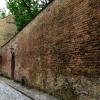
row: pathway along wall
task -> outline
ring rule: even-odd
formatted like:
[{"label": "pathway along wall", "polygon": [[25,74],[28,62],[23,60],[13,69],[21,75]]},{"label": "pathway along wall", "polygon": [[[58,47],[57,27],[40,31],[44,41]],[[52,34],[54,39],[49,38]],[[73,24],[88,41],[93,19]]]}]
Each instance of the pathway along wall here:
[{"label": "pathway along wall", "polygon": [[[11,55],[10,48],[13,47],[15,51],[15,79],[20,81],[23,76],[27,81],[26,81],[29,86],[36,87],[42,89],[60,96],[60,94],[62,94],[64,98],[65,96],[64,95],[68,89],[67,85],[71,82],[73,87],[81,99],[79,100],[88,100],[84,97],[86,97],[91,100],[92,96],[93,97],[97,98],[97,96],[94,92],[92,93],[91,91],[95,90],[94,88],[97,88],[96,91],[98,93],[100,85],[97,87],[95,87],[90,91],[88,88],[92,87],[94,80],[96,84],[96,82],[100,79],[100,24],[100,1],[98,0],[55,0],[29,24],[14,38],[8,43],[4,46],[2,48],[2,73],[10,77],[11,71]],[[89,79],[93,80],[93,82],[89,80],[87,79]]]}]

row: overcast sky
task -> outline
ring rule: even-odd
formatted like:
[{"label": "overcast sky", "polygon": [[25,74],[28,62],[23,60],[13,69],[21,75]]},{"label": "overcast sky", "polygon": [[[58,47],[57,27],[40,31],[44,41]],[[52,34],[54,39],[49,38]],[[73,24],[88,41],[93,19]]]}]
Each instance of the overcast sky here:
[{"label": "overcast sky", "polygon": [[6,5],[6,0],[0,0],[0,9],[4,9],[3,8],[8,12]]}]

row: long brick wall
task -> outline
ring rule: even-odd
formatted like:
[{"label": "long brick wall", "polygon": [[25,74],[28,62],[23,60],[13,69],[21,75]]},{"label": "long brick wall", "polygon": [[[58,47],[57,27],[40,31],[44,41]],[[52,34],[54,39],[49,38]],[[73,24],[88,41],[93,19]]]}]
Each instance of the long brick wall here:
[{"label": "long brick wall", "polygon": [[100,1],[98,0],[55,0],[43,11],[29,24],[14,38],[8,43],[4,46],[2,48],[2,73],[6,75],[11,76],[11,57],[10,48],[13,47],[15,51],[15,58],[16,62],[15,66],[15,79],[20,81],[22,77],[25,77],[27,81],[27,84],[34,87],[38,87],[45,90],[51,91],[55,90],[55,87],[60,87],[63,81],[66,81],[61,77],[74,76],[97,77],[100,75]]}]

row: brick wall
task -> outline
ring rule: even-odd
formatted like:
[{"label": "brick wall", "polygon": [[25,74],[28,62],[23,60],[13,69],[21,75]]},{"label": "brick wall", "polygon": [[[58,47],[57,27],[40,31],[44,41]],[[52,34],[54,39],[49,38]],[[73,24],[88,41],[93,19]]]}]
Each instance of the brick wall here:
[{"label": "brick wall", "polygon": [[14,21],[14,16],[10,15],[4,18],[5,19],[0,19],[0,46],[1,46],[5,43],[13,36],[14,36],[17,31],[17,28]]},{"label": "brick wall", "polygon": [[100,74],[100,15],[99,11],[100,1],[98,0],[54,0],[50,5],[22,30],[18,35],[2,48],[2,73],[6,74],[10,77],[11,69],[11,58],[10,47],[12,46],[15,50],[16,67],[15,72],[15,76],[16,80],[20,80],[23,76],[26,78],[28,85],[41,88],[42,89],[47,89],[47,91],[53,91],[61,87],[67,76],[76,76],[94,77],[98,77]]}]

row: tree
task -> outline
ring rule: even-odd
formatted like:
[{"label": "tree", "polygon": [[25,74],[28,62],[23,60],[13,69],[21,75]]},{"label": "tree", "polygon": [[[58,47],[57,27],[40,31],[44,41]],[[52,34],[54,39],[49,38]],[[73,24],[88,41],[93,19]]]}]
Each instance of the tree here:
[{"label": "tree", "polygon": [[0,19],[2,19],[6,17],[6,13],[5,9],[0,9]]},{"label": "tree", "polygon": [[7,0],[7,6],[10,11],[15,17],[16,26],[17,26],[19,32],[28,22],[29,24],[29,20],[30,22],[40,11],[42,9],[48,4],[50,0]]},{"label": "tree", "polygon": [[54,0],[39,0],[40,4],[39,2],[39,5],[42,10],[47,4],[48,6],[49,1],[50,2]]}]

